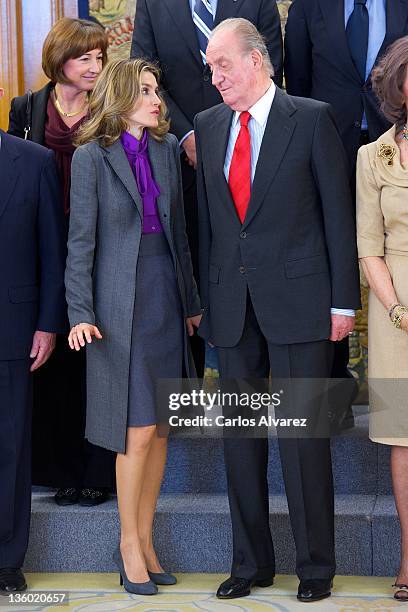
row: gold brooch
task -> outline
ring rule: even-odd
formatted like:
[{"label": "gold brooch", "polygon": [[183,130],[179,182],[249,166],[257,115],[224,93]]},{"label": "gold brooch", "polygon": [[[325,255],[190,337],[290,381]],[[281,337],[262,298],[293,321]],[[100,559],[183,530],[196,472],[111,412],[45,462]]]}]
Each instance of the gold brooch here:
[{"label": "gold brooch", "polygon": [[393,158],[395,157],[396,153],[396,149],[394,146],[387,144],[380,144],[378,151],[378,156],[382,158],[386,161],[388,166],[392,166],[393,164]]}]

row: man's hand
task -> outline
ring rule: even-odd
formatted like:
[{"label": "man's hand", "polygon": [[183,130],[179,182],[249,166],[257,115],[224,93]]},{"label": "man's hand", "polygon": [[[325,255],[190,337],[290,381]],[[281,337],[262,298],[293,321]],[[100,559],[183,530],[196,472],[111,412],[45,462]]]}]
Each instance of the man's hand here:
[{"label": "man's hand", "polygon": [[340,341],[353,331],[355,323],[355,317],[351,316],[332,314],[331,317],[331,334],[328,340],[335,341]]},{"label": "man's hand", "polygon": [[202,316],[201,314],[195,316],[186,318],[186,324],[189,337],[194,335],[194,327],[197,328],[199,327],[201,320]]},{"label": "man's hand", "polygon": [[85,323],[81,323],[73,327],[72,328],[68,337],[68,342],[71,349],[75,349],[76,351],[80,351],[81,347],[85,347],[85,338],[88,343],[92,343],[92,336],[94,336],[98,339],[102,339],[102,335],[97,327],[93,325]]},{"label": "man's hand", "polygon": [[54,333],[39,331],[34,332],[32,347],[30,353],[30,357],[35,359],[31,366],[30,371],[33,372],[44,364],[50,357],[55,347],[56,341],[56,334]]},{"label": "man's hand", "polygon": [[195,136],[192,132],[183,142],[181,146],[183,147],[185,152],[187,156],[187,160],[190,166],[194,167],[195,170],[197,166],[197,160],[196,147]]}]

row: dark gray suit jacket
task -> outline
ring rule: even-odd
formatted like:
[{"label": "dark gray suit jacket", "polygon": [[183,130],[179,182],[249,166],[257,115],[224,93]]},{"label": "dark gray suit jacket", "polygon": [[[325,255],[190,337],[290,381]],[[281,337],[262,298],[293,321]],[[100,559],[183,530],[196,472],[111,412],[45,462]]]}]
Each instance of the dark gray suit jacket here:
[{"label": "dark gray suit jacket", "polygon": [[223,104],[199,114],[195,123],[198,152],[198,188],[200,231],[201,297],[205,311],[199,333],[219,347],[235,346],[241,336],[244,324],[247,292],[249,290],[257,318],[264,336],[272,343],[289,344],[321,340],[330,337],[330,307],[359,309],[360,296],[355,229],[345,154],[328,105],[320,102],[292,97],[277,89],[266,126],[257,166],[247,216],[241,227],[223,171],[226,150],[233,113],[229,107]]},{"label": "dark gray suit jacket", "polygon": [[[166,101],[169,107],[171,122],[171,131],[180,139],[193,128],[193,120],[197,113],[218,104],[222,101],[219,93],[211,83],[211,75],[204,67],[200,54],[196,31],[192,19],[189,0],[138,0],[137,5],[131,57],[146,57],[154,61],[158,61],[163,72],[163,86],[166,92]],[[279,14],[275,0],[219,0],[215,20],[215,25],[228,18],[243,17],[252,22],[265,37],[270,56],[276,74],[275,81],[279,86],[282,82],[282,40]]]}]

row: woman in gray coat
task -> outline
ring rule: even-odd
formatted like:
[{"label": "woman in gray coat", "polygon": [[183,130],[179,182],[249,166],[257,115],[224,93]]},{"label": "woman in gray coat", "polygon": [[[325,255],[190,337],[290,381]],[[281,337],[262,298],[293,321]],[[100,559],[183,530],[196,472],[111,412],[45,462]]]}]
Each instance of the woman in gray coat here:
[{"label": "woman in gray coat", "polygon": [[168,133],[165,106],[158,92],[159,73],[156,67],[143,59],[113,61],[105,67],[92,94],[89,106],[90,118],[77,135],[78,148],[72,160],[71,209],[66,276],[66,291],[71,329],[69,341],[71,349],[87,348],[87,414],[86,437],[93,443],[117,452],[116,466],[118,501],[121,529],[120,548],[113,554],[127,591],[142,594],[157,593],[157,584],[173,584],[176,578],[163,572],[155,553],[152,541],[152,525],[166,458],[166,437],[158,436],[155,397],[157,379],[163,378],[181,378],[184,370],[189,375],[193,374],[188,348],[187,333],[192,336],[201,319],[199,298],[193,274],[184,221],[178,140]]}]

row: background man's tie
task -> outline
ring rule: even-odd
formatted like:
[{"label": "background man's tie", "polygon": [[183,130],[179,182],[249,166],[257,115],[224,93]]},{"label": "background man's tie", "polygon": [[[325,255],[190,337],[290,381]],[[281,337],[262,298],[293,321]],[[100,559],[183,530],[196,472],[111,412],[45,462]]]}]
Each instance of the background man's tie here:
[{"label": "background man's tie", "polygon": [[369,33],[369,17],[366,5],[366,0],[354,0],[354,9],[347,23],[346,32],[349,47],[353,61],[364,83],[366,79],[366,66],[368,45]]},{"label": "background man's tie", "polygon": [[245,111],[240,114],[240,122],[241,126],[239,134],[235,144],[229,174],[228,181],[233,200],[241,223],[244,221],[250,199],[251,189],[251,150],[250,133],[248,128],[248,124],[251,117],[249,111]]},{"label": "background man's tie", "polygon": [[210,0],[195,0],[193,16],[193,20],[196,27],[200,51],[201,56],[204,64],[206,63],[206,58],[205,56],[209,38],[211,34],[214,24],[214,16]]}]

